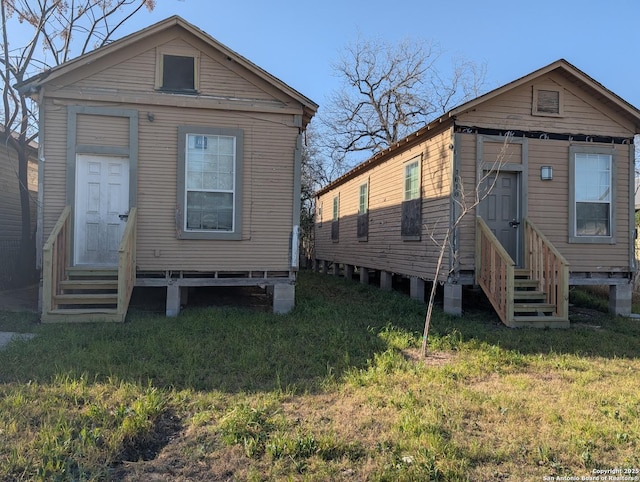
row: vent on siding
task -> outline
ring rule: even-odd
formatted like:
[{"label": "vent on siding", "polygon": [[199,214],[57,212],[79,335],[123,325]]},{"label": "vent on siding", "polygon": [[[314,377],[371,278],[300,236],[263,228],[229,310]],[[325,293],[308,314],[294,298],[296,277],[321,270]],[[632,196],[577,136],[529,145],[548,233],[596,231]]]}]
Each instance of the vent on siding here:
[{"label": "vent on siding", "polygon": [[540,90],[538,93],[538,99],[537,108],[538,112],[544,113],[559,114],[560,100],[558,91]]},{"label": "vent on siding", "polygon": [[562,94],[561,90],[539,89],[534,89],[533,115],[546,115],[557,116],[562,114]]}]

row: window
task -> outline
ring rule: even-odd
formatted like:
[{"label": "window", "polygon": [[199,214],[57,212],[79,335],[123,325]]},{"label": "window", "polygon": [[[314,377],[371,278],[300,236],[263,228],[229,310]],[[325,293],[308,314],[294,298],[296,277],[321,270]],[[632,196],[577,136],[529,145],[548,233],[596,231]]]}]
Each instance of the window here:
[{"label": "window", "polygon": [[614,161],[613,150],[609,148],[592,148],[588,146],[575,146],[570,149],[571,204],[570,209],[570,242],[582,243],[614,243],[613,234],[614,230],[614,190],[615,186],[613,174],[614,170]]},{"label": "window", "polygon": [[199,56],[190,51],[181,51],[184,49],[178,49],[165,52],[159,51],[157,56],[156,81],[155,85],[156,89],[165,91],[181,93],[196,93],[199,87],[198,82],[198,72]]},{"label": "window", "polygon": [[240,205],[241,195],[240,184],[242,168],[243,136],[242,131],[237,129],[212,129],[184,126],[179,128],[179,146],[178,203],[181,215],[179,230],[180,238],[211,239],[240,239],[241,210]]},{"label": "window", "polygon": [[402,204],[401,223],[401,234],[404,240],[409,241],[420,240],[422,228],[421,217],[421,209],[422,205],[421,200],[420,158],[414,158],[404,165],[404,200]]},{"label": "window", "polygon": [[404,197],[404,200],[407,201],[420,197],[419,167],[419,161],[415,160],[405,165]]},{"label": "window", "polygon": [[369,183],[367,182],[359,186],[359,204],[357,220],[357,236],[359,241],[367,241],[368,237],[368,227],[369,223],[368,206]]},{"label": "window", "polygon": [[533,94],[532,115],[543,116],[563,116],[563,90],[552,86],[548,87],[542,87],[538,88],[534,87]]},{"label": "window", "polygon": [[359,192],[359,207],[358,214],[366,214],[368,211],[368,183],[360,185]]},{"label": "window", "polygon": [[331,237],[332,241],[338,241],[339,237],[339,195],[333,196],[333,211],[331,231]]}]

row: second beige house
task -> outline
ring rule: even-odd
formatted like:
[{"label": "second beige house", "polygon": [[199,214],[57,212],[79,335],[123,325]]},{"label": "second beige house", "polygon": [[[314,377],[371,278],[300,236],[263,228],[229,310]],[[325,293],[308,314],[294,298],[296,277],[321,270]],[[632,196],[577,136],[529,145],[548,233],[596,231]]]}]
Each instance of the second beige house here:
[{"label": "second beige house", "polygon": [[362,282],[379,275],[382,288],[390,289],[395,277],[409,278],[412,296],[424,300],[425,280],[444,284],[444,306],[447,313],[462,313],[462,286],[480,285],[505,324],[512,326],[568,327],[568,290],[571,285],[609,285],[612,313],[630,314],[634,255],[634,137],[640,130],[640,112],[567,61],[560,60],[454,109],[370,159],[320,190],[316,196],[315,257],[320,267],[351,276],[358,271]]}]

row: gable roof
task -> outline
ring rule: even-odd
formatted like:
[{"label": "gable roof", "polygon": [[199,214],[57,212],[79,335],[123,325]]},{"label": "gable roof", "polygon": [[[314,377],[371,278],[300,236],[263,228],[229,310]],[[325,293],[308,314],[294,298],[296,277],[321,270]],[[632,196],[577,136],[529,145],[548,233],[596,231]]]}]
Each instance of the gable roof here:
[{"label": "gable roof", "polygon": [[180,27],[201,40],[262,79],[302,104],[304,111],[304,126],[308,123],[318,108],[317,104],[276,77],[218,41],[208,34],[185,20],[179,16],[175,15],[90,52],[47,70],[24,81],[16,86],[21,92],[34,93],[38,91],[41,86],[74,70],[92,63],[117,51],[125,49],[135,43],[176,26]]},{"label": "gable roof", "polygon": [[617,95],[564,59],[560,59],[544,67],[460,105],[454,108],[387,148],[374,154],[372,157],[356,166],[352,169],[316,192],[316,196],[325,193],[340,184],[384,160],[397,150],[409,144],[416,142],[429,135],[440,127],[453,123],[457,116],[474,109],[480,105],[521,86],[553,72],[559,73],[570,82],[576,85],[593,95],[602,103],[629,120],[635,125],[636,132],[640,133],[640,111],[635,107]]}]

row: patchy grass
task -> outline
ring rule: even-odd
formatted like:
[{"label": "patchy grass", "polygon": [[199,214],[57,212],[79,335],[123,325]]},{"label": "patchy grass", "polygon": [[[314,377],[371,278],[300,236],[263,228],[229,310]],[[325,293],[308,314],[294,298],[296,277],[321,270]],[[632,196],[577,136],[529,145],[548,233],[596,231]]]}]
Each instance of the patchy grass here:
[{"label": "patchy grass", "polygon": [[587,476],[597,469],[640,468],[640,394],[637,389],[640,346],[640,323],[593,310],[590,299],[571,298],[585,310],[573,312],[571,330],[507,329],[481,303],[469,302],[463,317],[451,318],[436,309],[426,361],[418,357],[425,307],[402,295],[319,274],[301,273],[295,310],[284,317],[245,308],[193,308],[170,320],[140,311],[132,314],[126,324],[39,325],[32,315],[0,313],[0,329],[38,334],[31,342],[16,341],[0,354],[0,480],[299,480],[444,481],[541,480],[546,476]]}]

